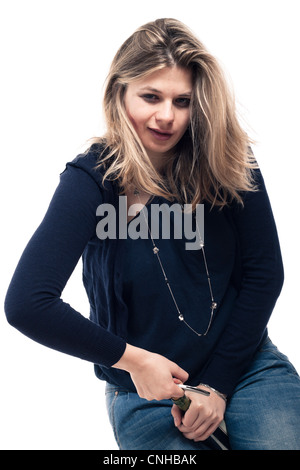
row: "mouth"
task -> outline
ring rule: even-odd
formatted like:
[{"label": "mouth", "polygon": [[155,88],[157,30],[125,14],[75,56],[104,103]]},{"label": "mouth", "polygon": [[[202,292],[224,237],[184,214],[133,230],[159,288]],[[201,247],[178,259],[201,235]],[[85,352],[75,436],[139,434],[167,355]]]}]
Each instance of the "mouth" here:
[{"label": "mouth", "polygon": [[171,138],[173,134],[169,132],[165,132],[158,129],[148,128],[152,135],[154,137],[158,140],[165,141],[170,139]]}]

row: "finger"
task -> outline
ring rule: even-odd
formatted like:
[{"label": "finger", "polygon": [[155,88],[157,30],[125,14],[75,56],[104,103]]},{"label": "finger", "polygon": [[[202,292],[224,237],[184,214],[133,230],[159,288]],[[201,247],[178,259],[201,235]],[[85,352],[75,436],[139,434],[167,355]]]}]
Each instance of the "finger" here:
[{"label": "finger", "polygon": [[175,426],[177,427],[181,425],[182,419],[182,415],[181,411],[178,406],[174,405],[173,404],[171,411],[171,413],[173,417]]},{"label": "finger", "polygon": [[199,428],[199,432],[195,433],[197,435],[192,439],[196,442],[199,441],[203,441],[209,438],[214,432],[217,428],[218,426],[214,424],[213,424],[207,428],[205,432],[201,433]]},{"label": "finger", "polygon": [[173,378],[174,383],[178,385],[178,384],[182,384],[182,381],[176,378]]},{"label": "finger", "polygon": [[197,406],[197,407],[193,406],[193,401],[190,407],[186,412],[182,420],[182,424],[188,429],[193,429],[197,428],[203,424],[207,418],[201,414],[201,407]]},{"label": "finger", "polygon": [[170,392],[171,394],[170,398],[174,400],[176,400],[184,396],[184,391],[180,388],[178,386],[174,385],[171,390]]},{"label": "finger", "polygon": [[[184,395],[184,391],[178,387],[177,388],[176,393],[177,394],[172,397],[174,399],[182,397]],[[176,378],[173,378],[173,383],[177,385],[182,383],[182,381]]]},{"label": "finger", "polygon": [[205,421],[201,426],[194,428],[188,428],[180,427],[180,430],[182,430],[182,434],[187,438],[196,442],[199,441],[203,441],[207,439],[211,436],[218,426],[218,424],[209,422],[210,421]]},{"label": "finger", "polygon": [[188,433],[193,433],[202,426],[203,426],[204,423],[196,419],[191,426],[186,426],[184,423],[184,417],[183,417],[180,424],[179,429],[183,434]]},{"label": "finger", "polygon": [[189,375],[185,370],[180,367],[175,363],[173,363],[173,365],[171,369],[171,372],[174,378],[178,379],[184,383],[185,382],[188,380]]}]

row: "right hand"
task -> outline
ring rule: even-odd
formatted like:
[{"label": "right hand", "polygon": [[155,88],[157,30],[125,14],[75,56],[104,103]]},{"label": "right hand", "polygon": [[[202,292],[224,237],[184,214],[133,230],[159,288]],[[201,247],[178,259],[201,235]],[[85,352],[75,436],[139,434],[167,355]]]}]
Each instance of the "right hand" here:
[{"label": "right hand", "polygon": [[174,398],[178,398],[185,393],[174,382],[174,377],[184,383],[188,378],[188,373],[173,362],[161,355],[144,350],[127,344],[125,352],[121,358],[113,367],[125,370],[130,373],[133,382],[140,397],[149,400],[160,400]]}]

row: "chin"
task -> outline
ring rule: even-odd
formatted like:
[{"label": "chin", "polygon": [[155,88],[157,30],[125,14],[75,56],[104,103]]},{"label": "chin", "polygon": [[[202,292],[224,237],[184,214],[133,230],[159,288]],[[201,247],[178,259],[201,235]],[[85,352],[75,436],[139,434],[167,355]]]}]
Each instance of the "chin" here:
[{"label": "chin", "polygon": [[151,154],[152,153],[158,155],[160,154],[163,155],[168,152],[174,148],[176,144],[174,146],[174,144],[172,145],[163,145],[151,146],[145,147],[146,151]]}]

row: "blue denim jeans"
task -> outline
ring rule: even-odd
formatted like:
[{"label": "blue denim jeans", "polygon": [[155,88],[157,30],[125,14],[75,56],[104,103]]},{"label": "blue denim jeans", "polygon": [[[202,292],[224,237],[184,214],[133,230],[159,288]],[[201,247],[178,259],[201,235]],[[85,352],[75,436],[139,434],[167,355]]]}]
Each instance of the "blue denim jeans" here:
[{"label": "blue denim jeans", "polygon": [[[256,354],[248,370],[240,380],[227,406],[225,417],[231,450],[300,450],[300,378],[295,369],[286,356],[279,352],[275,345],[268,339]],[[129,392],[118,386],[107,384],[106,389],[106,400],[109,417],[119,449],[126,450],[213,450],[220,449],[214,440],[210,438],[203,442],[195,442],[184,437],[179,430],[175,427],[171,413],[172,402],[168,400],[156,401],[148,401],[139,397],[136,393]]]}]

